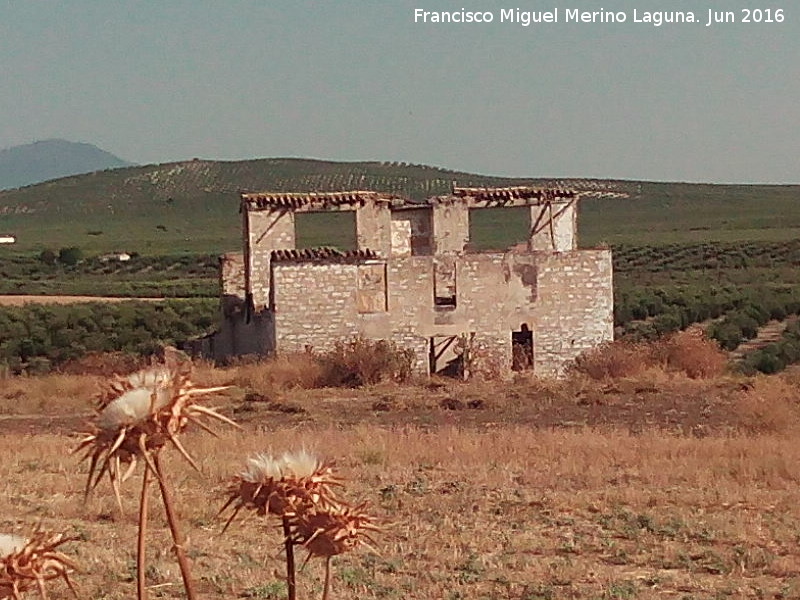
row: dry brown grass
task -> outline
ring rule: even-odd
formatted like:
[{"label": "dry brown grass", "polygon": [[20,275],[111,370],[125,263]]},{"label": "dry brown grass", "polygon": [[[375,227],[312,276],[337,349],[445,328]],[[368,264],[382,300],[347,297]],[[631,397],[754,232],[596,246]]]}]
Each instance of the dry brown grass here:
[{"label": "dry brown grass", "polygon": [[800,396],[798,392],[799,386],[788,377],[780,377],[758,376],[742,389],[736,399],[736,409],[740,416],[741,430],[752,433],[796,434],[800,429]]},{"label": "dry brown grass", "polygon": [[278,356],[262,361],[246,363],[235,365],[229,370],[232,383],[243,389],[267,395],[279,393],[283,391],[297,388],[304,389],[310,389],[316,387],[321,374],[321,369],[311,353],[297,353]]},{"label": "dry brown grass", "polygon": [[47,415],[64,414],[69,412],[86,413],[91,409],[88,401],[98,388],[98,378],[90,375],[81,376],[61,374],[52,374],[41,376],[17,376],[0,379],[0,415],[6,414],[10,415],[35,413]]},{"label": "dry brown grass", "polygon": [[[197,475],[174,454],[166,460],[189,539],[188,550],[203,598],[280,598],[276,574],[284,569],[279,530],[254,521],[220,535],[222,522],[216,518],[230,474],[241,470],[242,458],[257,452],[279,453],[304,447],[336,462],[354,501],[368,500],[387,529],[376,554],[364,550],[335,559],[334,598],[488,599],[739,598],[800,598],[800,446],[794,440],[800,421],[800,376],[797,371],[770,377],[693,379],[655,365],[632,377],[599,383],[582,376],[561,383],[520,376],[508,383],[431,380],[416,386],[380,385],[358,390],[304,390],[290,364],[239,365],[225,370],[199,364],[196,380],[204,386],[236,382],[251,389],[274,389],[307,411],[303,416],[258,412],[236,415],[247,424],[246,434],[224,432],[219,440],[196,430],[185,437],[206,476]],[[0,494],[4,500],[0,531],[25,534],[33,524],[79,536],[83,540],[64,549],[86,568],[75,578],[85,598],[116,600],[133,597],[135,556],[130,546],[136,532],[135,492],[128,488],[125,516],[118,516],[111,492],[81,501],[86,472],[63,449],[75,446],[75,437],[48,434],[32,435],[27,433],[0,435]],[[96,384],[92,377],[50,376],[5,379],[0,394],[15,412],[69,413],[85,409]],[[151,500],[152,564],[146,572],[152,598],[181,598],[182,590],[155,491]],[[319,597],[323,565],[311,561],[302,577],[299,598]],[[225,412],[246,406],[230,399]],[[706,437],[675,435],[666,431],[684,431]],[[628,426],[631,415],[639,419],[635,428]]]},{"label": "dry brown grass", "polygon": [[414,353],[407,349],[401,349],[392,342],[385,340],[373,340],[360,337],[356,337],[349,340],[336,342],[330,351],[315,355],[314,360],[322,369],[317,383],[322,387],[357,387],[379,383],[383,381],[405,381],[410,378],[414,359]]},{"label": "dry brown grass", "polygon": [[[364,551],[337,559],[334,598],[699,598],[791,598],[800,595],[800,552],[796,536],[800,523],[800,446],[782,436],[685,438],[651,432],[635,436],[615,431],[544,431],[510,425],[487,431],[446,426],[427,431],[411,427],[389,429],[370,427],[280,430],[268,433],[226,434],[217,440],[201,432],[189,435],[207,479],[184,467],[174,455],[168,461],[188,528],[189,550],[204,598],[277,598],[273,572],[282,568],[279,531],[253,522],[264,533],[260,537],[245,528],[232,528],[222,537],[216,515],[228,475],[240,468],[242,456],[265,450],[281,451],[304,446],[337,460],[354,496],[370,500],[390,531],[381,539],[379,555]],[[44,435],[31,438],[0,437],[0,479],[7,506],[0,519],[3,531],[24,532],[32,522],[79,535],[86,541],[67,548],[87,570],[76,578],[85,598],[116,600],[132,597],[133,555],[129,548],[136,522],[132,501],[127,516],[117,518],[111,493],[81,502],[82,473],[76,471],[74,460],[61,450],[72,443],[62,437]],[[181,598],[180,580],[165,535],[156,540],[148,579],[153,597]],[[318,597],[322,565],[310,562],[298,596]],[[154,532],[163,524],[158,505],[153,507]]]},{"label": "dry brown grass", "polygon": [[[232,364],[226,371],[227,380],[237,386],[267,399],[273,399],[288,390],[333,387],[357,387],[374,384],[384,381],[403,381],[409,379],[411,372],[411,355],[382,340],[375,341],[362,338],[337,343],[330,352],[316,353],[309,352],[281,355],[264,360],[248,361]],[[209,365],[202,365],[198,370],[198,381],[204,384],[219,377],[219,370]]]}]

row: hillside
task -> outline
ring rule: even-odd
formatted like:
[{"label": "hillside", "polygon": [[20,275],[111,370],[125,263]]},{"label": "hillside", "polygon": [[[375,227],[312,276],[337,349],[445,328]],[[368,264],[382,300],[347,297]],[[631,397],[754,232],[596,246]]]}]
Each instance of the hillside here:
[{"label": "hillside", "polygon": [[[390,191],[416,199],[447,192],[454,182],[460,185],[519,185],[543,180],[498,178],[417,165],[372,162],[346,163],[280,158],[229,162],[197,160],[176,163],[122,168],[63,178],[20,189],[0,191],[0,231],[18,235],[15,251],[35,251],[47,247],[77,245],[89,252],[124,250],[150,254],[185,252],[218,252],[240,248],[239,191],[292,191],[370,189]],[[599,243],[658,244],[707,240],[782,240],[800,237],[800,186],[716,185],[667,183],[609,182],[632,193],[631,199],[585,199],[581,205],[581,244],[590,245]],[[487,211],[476,216],[475,225],[494,232],[512,227],[518,214],[508,210],[503,214]],[[331,223],[327,215],[310,221],[313,227],[342,227],[342,220]]]},{"label": "hillside", "polygon": [[91,144],[70,142],[65,140],[52,139],[0,150],[0,189],[10,189],[34,184],[62,177],[90,172],[127,166],[131,164]]}]

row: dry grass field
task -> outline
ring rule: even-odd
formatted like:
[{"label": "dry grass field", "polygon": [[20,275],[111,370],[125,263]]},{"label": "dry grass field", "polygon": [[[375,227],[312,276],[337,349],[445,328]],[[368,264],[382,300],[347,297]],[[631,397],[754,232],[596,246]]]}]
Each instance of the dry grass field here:
[{"label": "dry grass field", "polygon": [[[347,481],[347,498],[367,500],[386,531],[377,537],[376,552],[362,548],[334,559],[333,598],[495,599],[800,598],[800,401],[800,374],[793,370],[778,376],[745,379],[726,375],[694,380],[679,372],[651,367],[631,376],[593,380],[579,375],[561,384],[522,377],[507,382],[461,383],[439,380],[377,385],[354,390],[302,388],[304,373],[289,360],[277,368],[243,365],[223,370],[200,364],[196,378],[205,385],[232,383],[238,387],[209,403],[244,425],[243,433],[219,426],[220,438],[193,429],[182,440],[204,471],[200,476],[170,449],[164,453],[188,539],[188,551],[202,598],[283,598],[281,537],[274,521],[236,520],[224,535],[217,513],[224,503],[224,485],[252,453],[306,448],[333,460]],[[82,498],[87,468],[72,454],[88,411],[96,376],[53,375],[0,380],[0,444],[1,532],[25,534],[36,524],[80,537],[64,547],[85,569],[74,576],[84,598],[118,600],[135,596],[135,546],[139,473],[123,485],[124,514],[120,514],[109,485],[104,480],[86,503]],[[184,598],[156,489],[151,488],[150,565],[146,572],[151,598]],[[320,598],[323,564],[311,561],[299,575],[299,598]],[[70,597],[65,587],[56,581],[49,586],[53,599]]]}]

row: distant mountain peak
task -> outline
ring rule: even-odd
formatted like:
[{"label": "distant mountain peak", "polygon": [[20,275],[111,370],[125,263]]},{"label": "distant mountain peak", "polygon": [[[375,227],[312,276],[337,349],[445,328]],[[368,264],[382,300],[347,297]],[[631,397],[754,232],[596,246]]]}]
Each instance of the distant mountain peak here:
[{"label": "distant mountain peak", "polygon": [[61,139],[47,139],[0,150],[0,190],[21,187],[63,177],[96,171],[129,166],[132,164],[89,143],[73,142]]}]

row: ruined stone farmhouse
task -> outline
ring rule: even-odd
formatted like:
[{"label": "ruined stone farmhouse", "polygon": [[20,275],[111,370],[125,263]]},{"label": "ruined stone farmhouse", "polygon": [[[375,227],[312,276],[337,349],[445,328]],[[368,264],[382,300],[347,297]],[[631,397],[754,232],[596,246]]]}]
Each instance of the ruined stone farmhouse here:
[{"label": "ruined stone farmhouse", "polygon": [[[288,353],[330,349],[336,341],[360,337],[389,340],[414,352],[417,371],[428,373],[456,370],[463,374],[486,368],[508,373],[512,368],[532,368],[537,374],[556,375],[580,353],[613,338],[613,307],[611,250],[576,248],[576,204],[582,192],[570,189],[522,187],[502,188],[454,188],[451,194],[429,198],[424,204],[374,190],[327,193],[242,193],[240,207],[243,223],[243,253],[221,257],[222,325],[211,343],[215,359],[247,354]],[[505,251],[473,251],[470,242],[470,216],[473,211],[495,207],[522,207],[529,220],[528,239]],[[353,211],[357,246],[356,250],[296,249],[296,217],[304,212]]]}]

